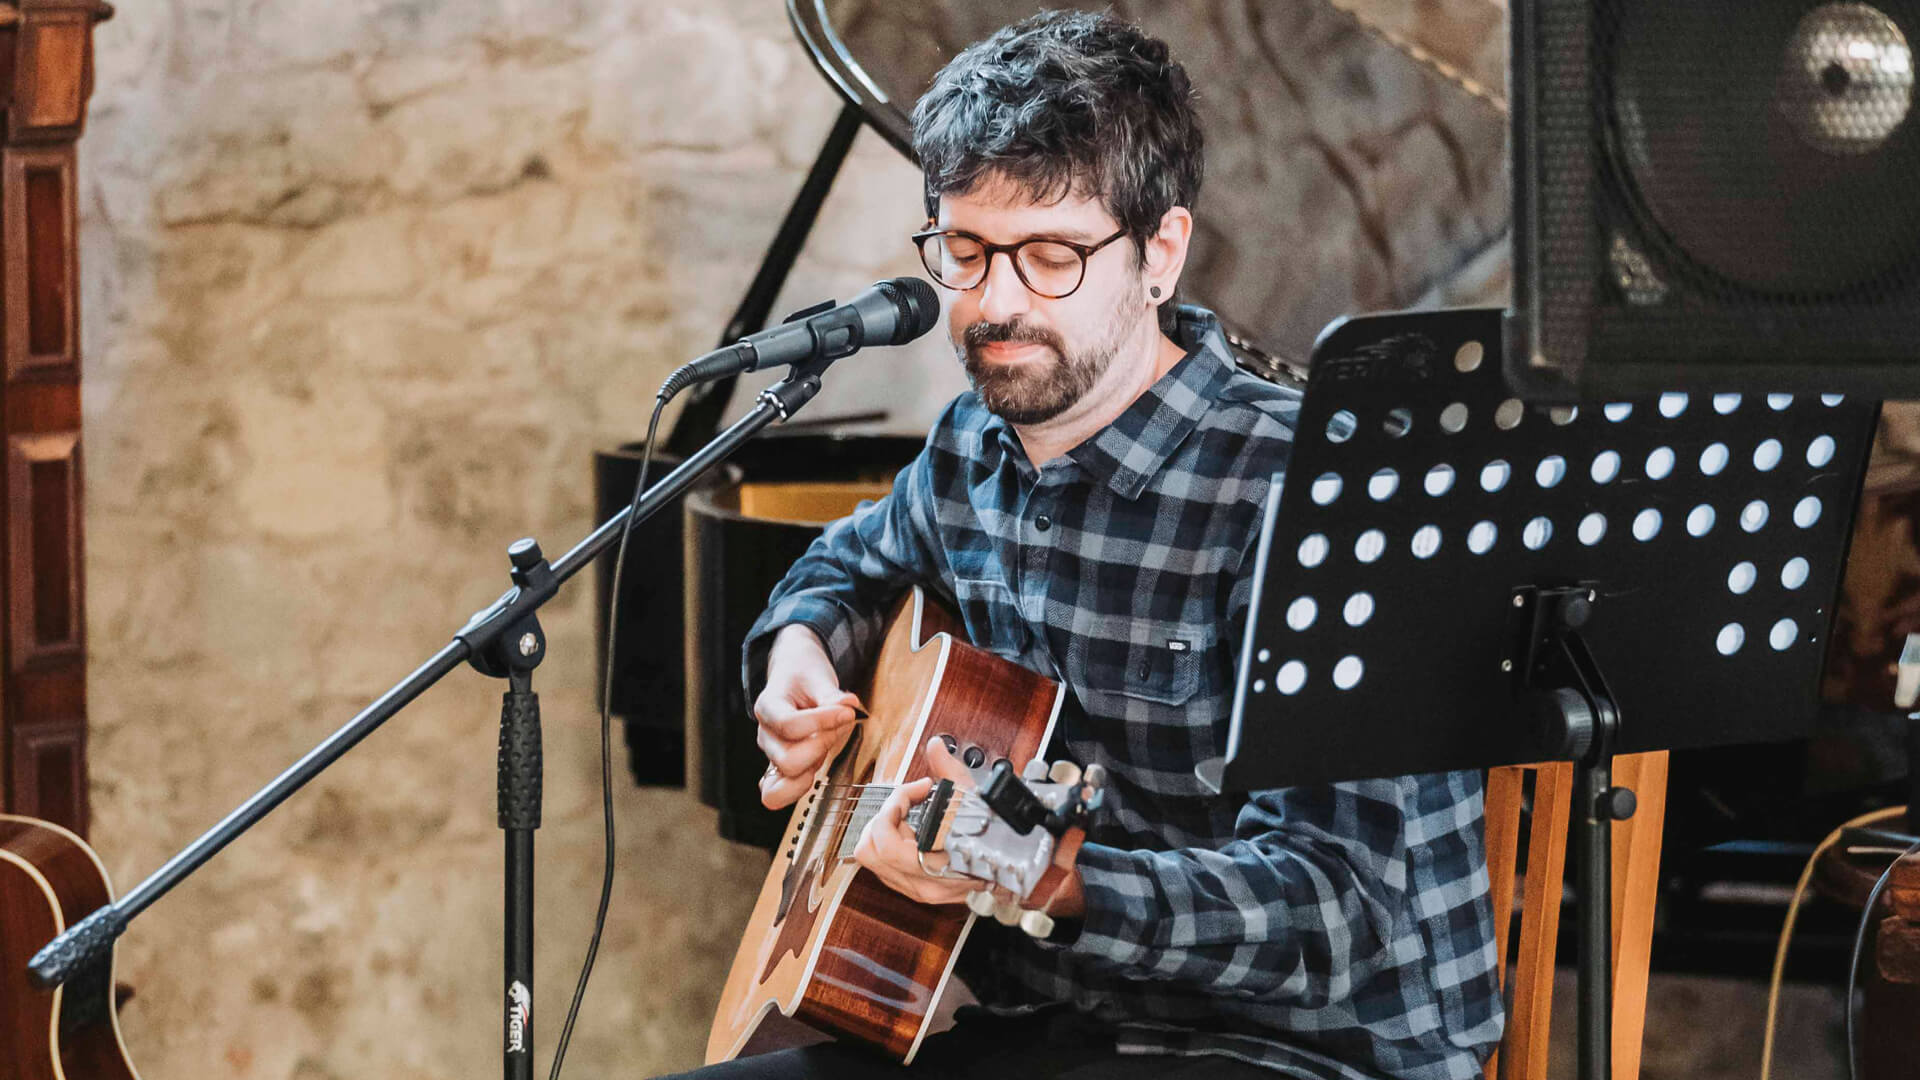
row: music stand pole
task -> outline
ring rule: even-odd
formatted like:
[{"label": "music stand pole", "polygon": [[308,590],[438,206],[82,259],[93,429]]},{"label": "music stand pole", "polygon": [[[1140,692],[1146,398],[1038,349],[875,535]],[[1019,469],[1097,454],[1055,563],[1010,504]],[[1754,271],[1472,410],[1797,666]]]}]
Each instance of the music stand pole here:
[{"label": "music stand pole", "polygon": [[1542,654],[1521,666],[1523,686],[1532,687],[1532,708],[1541,721],[1543,743],[1557,746],[1561,758],[1575,762],[1572,802],[1576,892],[1580,899],[1578,935],[1578,975],[1576,987],[1577,1073],[1581,1078],[1611,1078],[1611,964],[1611,824],[1632,817],[1636,800],[1632,790],[1612,786],[1611,765],[1620,719],[1615,700],[1579,632],[1591,616],[1599,591],[1584,584],[1571,587],[1540,590],[1531,598],[1538,632],[1531,638]]}]

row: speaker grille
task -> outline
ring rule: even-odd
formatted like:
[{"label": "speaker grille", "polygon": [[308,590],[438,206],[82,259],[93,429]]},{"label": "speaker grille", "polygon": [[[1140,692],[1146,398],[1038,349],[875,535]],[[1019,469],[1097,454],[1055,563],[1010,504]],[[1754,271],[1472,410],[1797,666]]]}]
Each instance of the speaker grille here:
[{"label": "speaker grille", "polygon": [[1698,382],[1788,388],[1885,389],[1883,379],[1920,355],[1920,120],[1914,117],[1914,44],[1920,41],[1920,3],[1813,3],[1770,0],[1553,0],[1515,10],[1516,267],[1525,349],[1509,349],[1523,365],[1594,390],[1636,390]]}]

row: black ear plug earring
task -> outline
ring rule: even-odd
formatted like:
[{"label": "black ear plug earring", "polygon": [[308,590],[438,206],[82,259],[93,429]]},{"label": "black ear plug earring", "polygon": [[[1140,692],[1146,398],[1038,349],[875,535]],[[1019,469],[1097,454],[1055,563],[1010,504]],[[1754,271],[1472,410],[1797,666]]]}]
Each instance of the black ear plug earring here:
[{"label": "black ear plug earring", "polygon": [[1158,286],[1152,286],[1150,289],[1150,296],[1155,299],[1159,299],[1163,290]]}]

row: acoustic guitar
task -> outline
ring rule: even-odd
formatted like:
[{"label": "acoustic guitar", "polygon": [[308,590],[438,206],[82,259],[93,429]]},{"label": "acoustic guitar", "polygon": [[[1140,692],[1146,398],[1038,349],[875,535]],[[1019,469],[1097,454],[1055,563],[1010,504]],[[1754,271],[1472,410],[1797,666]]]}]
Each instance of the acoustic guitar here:
[{"label": "acoustic guitar", "polygon": [[[1043,936],[1051,927],[1043,910],[1023,910],[1023,903],[1051,896],[1062,875],[1050,873],[1057,845],[1078,845],[1086,812],[1099,804],[1101,775],[1061,761],[1049,769],[1038,757],[1052,733],[1065,693],[1058,683],[963,642],[957,620],[914,588],[890,618],[868,685],[855,689],[868,711],[796,806],[734,960],[713,1024],[706,1057],[709,1063],[738,1057],[763,1025],[786,1016],[833,1037],[865,1043],[910,1064],[933,1018],[973,919],[984,914]],[[922,747],[938,734],[974,776],[972,790],[956,790],[945,780],[906,816],[923,850],[945,849],[948,869],[982,881],[966,905],[923,905],[894,892],[852,859],[860,834],[894,787],[928,775]]]},{"label": "acoustic guitar", "polygon": [[0,814],[0,1080],[139,1080],[122,1040],[115,1009],[112,953],[50,992],[31,985],[26,967],[31,956],[73,921],[111,902],[113,893],[103,864],[83,839],[58,825],[30,818]]}]

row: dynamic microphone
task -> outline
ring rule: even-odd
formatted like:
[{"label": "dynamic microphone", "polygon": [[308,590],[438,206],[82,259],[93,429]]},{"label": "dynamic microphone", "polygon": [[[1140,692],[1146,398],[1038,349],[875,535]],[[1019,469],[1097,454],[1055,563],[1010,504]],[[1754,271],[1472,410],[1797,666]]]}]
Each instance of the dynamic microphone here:
[{"label": "dynamic microphone", "polygon": [[686,386],[782,364],[789,365],[817,360],[834,361],[869,345],[900,345],[920,337],[932,329],[939,317],[939,302],[933,287],[918,277],[900,277],[877,282],[843,305],[830,300],[794,313],[783,323],[708,354],[676,370],[662,386],[658,396],[668,399]]}]

